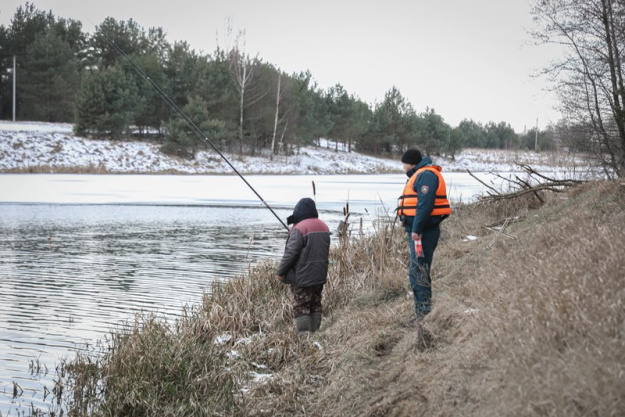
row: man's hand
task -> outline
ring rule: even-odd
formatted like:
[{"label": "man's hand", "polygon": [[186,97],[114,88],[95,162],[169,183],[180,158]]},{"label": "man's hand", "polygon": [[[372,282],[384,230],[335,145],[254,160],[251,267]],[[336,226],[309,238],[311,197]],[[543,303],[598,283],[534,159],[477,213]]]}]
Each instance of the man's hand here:
[{"label": "man's hand", "polygon": [[421,238],[421,235],[420,235],[416,233],[414,231],[411,235],[412,240],[415,241]]},{"label": "man's hand", "polygon": [[286,276],[282,276],[276,275],[276,277],[280,282],[284,282],[283,281],[285,277]]}]

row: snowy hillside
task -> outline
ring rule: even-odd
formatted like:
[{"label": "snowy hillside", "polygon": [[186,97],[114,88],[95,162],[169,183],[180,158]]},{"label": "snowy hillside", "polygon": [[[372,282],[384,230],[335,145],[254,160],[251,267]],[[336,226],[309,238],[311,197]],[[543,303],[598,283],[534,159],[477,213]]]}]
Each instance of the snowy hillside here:
[{"label": "snowy hillside", "polygon": [[[86,139],[72,135],[72,124],[57,124],[33,122],[14,122],[0,121],[0,172],[66,172],[145,173],[229,174],[233,171],[218,154],[211,150],[197,152],[196,159],[191,161],[168,156],[159,152],[158,145],[146,142],[124,142]],[[272,162],[265,156],[254,157],[224,154],[241,174],[350,174],[401,173],[401,162],[397,160],[377,158],[342,150],[336,152],[325,140],[320,147],[302,147],[299,154],[290,157],[276,156]],[[434,162],[444,167],[444,171],[467,171],[477,172],[498,171],[518,171],[515,162],[526,163],[542,172],[552,171],[564,162],[548,153],[464,150],[454,161],[434,157]]]}]

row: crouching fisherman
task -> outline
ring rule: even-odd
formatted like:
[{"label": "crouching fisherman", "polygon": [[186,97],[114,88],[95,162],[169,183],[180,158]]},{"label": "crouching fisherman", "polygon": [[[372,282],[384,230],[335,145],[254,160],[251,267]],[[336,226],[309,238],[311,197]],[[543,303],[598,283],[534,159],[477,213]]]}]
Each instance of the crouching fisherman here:
[{"label": "crouching fisherman", "polygon": [[328,226],[322,221],[318,219],[318,214],[314,200],[307,198],[302,198],[296,205],[292,215],[287,218],[287,224],[293,226],[287,237],[284,254],[276,272],[277,277],[282,283],[290,285],[293,298],[293,315],[298,333],[314,332],[319,329],[322,317],[322,291],[327,278],[329,261],[330,233]]}]

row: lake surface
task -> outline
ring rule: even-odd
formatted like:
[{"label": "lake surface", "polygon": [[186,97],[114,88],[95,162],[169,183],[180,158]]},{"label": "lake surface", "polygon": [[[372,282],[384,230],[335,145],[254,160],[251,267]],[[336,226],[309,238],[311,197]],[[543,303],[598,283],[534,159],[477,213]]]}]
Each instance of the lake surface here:
[{"label": "lake surface", "polygon": [[[166,319],[174,319],[186,305],[197,304],[213,282],[227,280],[244,273],[259,260],[280,259],[287,233],[284,226],[238,176],[64,175],[21,175],[1,174],[0,179],[0,371],[0,416],[27,414],[31,406],[46,411],[54,408],[49,394],[55,383],[55,367],[66,357],[71,358],[78,349],[90,349],[113,330],[143,312],[154,313]],[[339,175],[335,176],[245,176],[250,183],[283,222],[301,197],[315,197],[321,217],[334,231],[343,216],[342,209],[349,201],[350,219],[356,231],[361,218],[367,230],[378,216],[392,214],[406,178],[402,175]],[[451,201],[470,201],[483,190],[478,181],[464,173],[446,173]],[[21,394],[14,399],[14,390]]]}]

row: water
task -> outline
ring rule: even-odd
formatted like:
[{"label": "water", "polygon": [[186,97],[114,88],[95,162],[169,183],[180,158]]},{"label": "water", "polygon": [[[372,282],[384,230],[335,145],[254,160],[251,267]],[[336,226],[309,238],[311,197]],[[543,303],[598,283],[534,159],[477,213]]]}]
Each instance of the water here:
[{"label": "water", "polygon": [[[260,260],[280,259],[287,230],[237,176],[65,175],[0,175],[0,373],[0,416],[27,412],[31,406],[44,410],[51,409],[51,396],[45,395],[55,384],[54,368],[65,358],[94,345],[111,331],[141,312],[152,312],[166,319],[174,319],[185,305],[198,304],[213,281],[224,281],[243,273]],[[342,210],[348,201],[353,224],[357,226],[361,218],[368,230],[373,219],[392,211],[405,179],[402,175],[343,175],[339,176],[254,176],[246,178],[282,220],[286,218],[299,198],[313,195],[312,184],[314,180],[320,217],[334,230],[343,216]],[[452,200],[468,201],[482,189],[479,183],[465,173],[446,175]],[[13,399],[14,388],[21,394]]]}]

